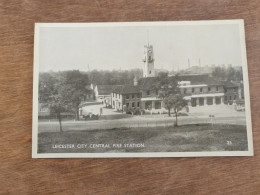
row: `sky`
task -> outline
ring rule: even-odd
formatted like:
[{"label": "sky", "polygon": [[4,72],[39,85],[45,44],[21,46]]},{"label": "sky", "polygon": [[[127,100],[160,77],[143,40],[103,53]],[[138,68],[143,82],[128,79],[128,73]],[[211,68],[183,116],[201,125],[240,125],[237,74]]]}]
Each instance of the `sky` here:
[{"label": "sky", "polygon": [[242,66],[239,28],[238,24],[191,25],[183,25],[153,26],[152,24],[144,26],[129,26],[69,27],[40,27],[39,44],[39,63],[41,72],[50,71],[57,71],[78,69],[83,71],[94,70],[127,70],[137,68],[143,68],[144,45],[146,45],[149,39],[149,44],[152,45],[154,50],[155,68],[159,69],[174,70],[188,68],[188,58],[191,66],[199,65],[199,59],[201,66],[216,64],[232,64],[232,66]]}]

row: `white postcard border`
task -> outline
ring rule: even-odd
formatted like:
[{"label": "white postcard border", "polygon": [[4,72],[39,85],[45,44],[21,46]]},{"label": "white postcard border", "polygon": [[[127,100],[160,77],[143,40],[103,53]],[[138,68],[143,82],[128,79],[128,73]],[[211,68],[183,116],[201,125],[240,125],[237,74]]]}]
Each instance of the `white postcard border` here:
[{"label": "white postcard border", "polygon": [[[253,156],[253,144],[252,131],[251,114],[249,89],[248,70],[246,54],[245,32],[244,29],[244,20],[240,19],[234,20],[219,20],[185,21],[155,22],[120,22],[98,23],[35,23],[34,48],[34,52],[33,95],[33,106],[32,129],[32,158],[119,158],[162,157],[205,157],[212,156],[210,157],[219,156]],[[128,26],[148,26],[155,25],[159,26],[172,25],[211,25],[213,24],[237,24],[239,25],[242,63],[243,76],[244,84],[244,90],[246,110],[246,123],[247,131],[248,151],[223,151],[201,152],[153,152],[131,153],[43,153],[37,153],[38,147],[38,92],[39,70],[39,48],[40,44],[39,39],[39,32],[41,27],[95,27]]]}]

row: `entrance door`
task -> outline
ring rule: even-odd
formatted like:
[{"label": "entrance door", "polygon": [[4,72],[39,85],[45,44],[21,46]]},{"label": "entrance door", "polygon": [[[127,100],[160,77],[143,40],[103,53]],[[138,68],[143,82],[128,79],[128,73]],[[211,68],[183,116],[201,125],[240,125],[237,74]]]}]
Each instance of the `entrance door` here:
[{"label": "entrance door", "polygon": [[202,106],[204,105],[204,98],[199,98],[199,105]]},{"label": "entrance door", "polygon": [[152,101],[146,101],[145,104],[145,109],[151,110],[152,108]]},{"label": "entrance door", "polygon": [[207,100],[207,105],[213,105],[213,97],[208,97]]},{"label": "entrance door", "polygon": [[192,98],[191,101],[191,105],[192,107],[196,107],[197,105],[196,98]]},{"label": "entrance door", "polygon": [[155,109],[161,109],[161,102],[160,101],[156,101],[155,104]]},{"label": "entrance door", "polygon": [[221,102],[221,101],[220,97],[215,97],[216,104],[220,104]]}]

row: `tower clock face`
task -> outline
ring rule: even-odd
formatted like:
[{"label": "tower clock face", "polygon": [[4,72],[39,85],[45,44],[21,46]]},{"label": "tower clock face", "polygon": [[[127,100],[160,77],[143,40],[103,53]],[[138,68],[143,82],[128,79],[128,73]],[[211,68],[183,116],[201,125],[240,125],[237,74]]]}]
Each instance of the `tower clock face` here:
[{"label": "tower clock face", "polygon": [[150,50],[148,50],[148,53],[151,54],[153,52]]}]

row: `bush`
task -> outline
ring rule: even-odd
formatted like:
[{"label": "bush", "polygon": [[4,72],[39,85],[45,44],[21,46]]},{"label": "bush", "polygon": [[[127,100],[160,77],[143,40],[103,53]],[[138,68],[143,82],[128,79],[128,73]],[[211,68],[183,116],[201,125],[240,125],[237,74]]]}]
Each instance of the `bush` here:
[{"label": "bush", "polygon": [[126,108],[126,114],[136,115],[140,115],[141,113],[141,109],[139,108]]}]

